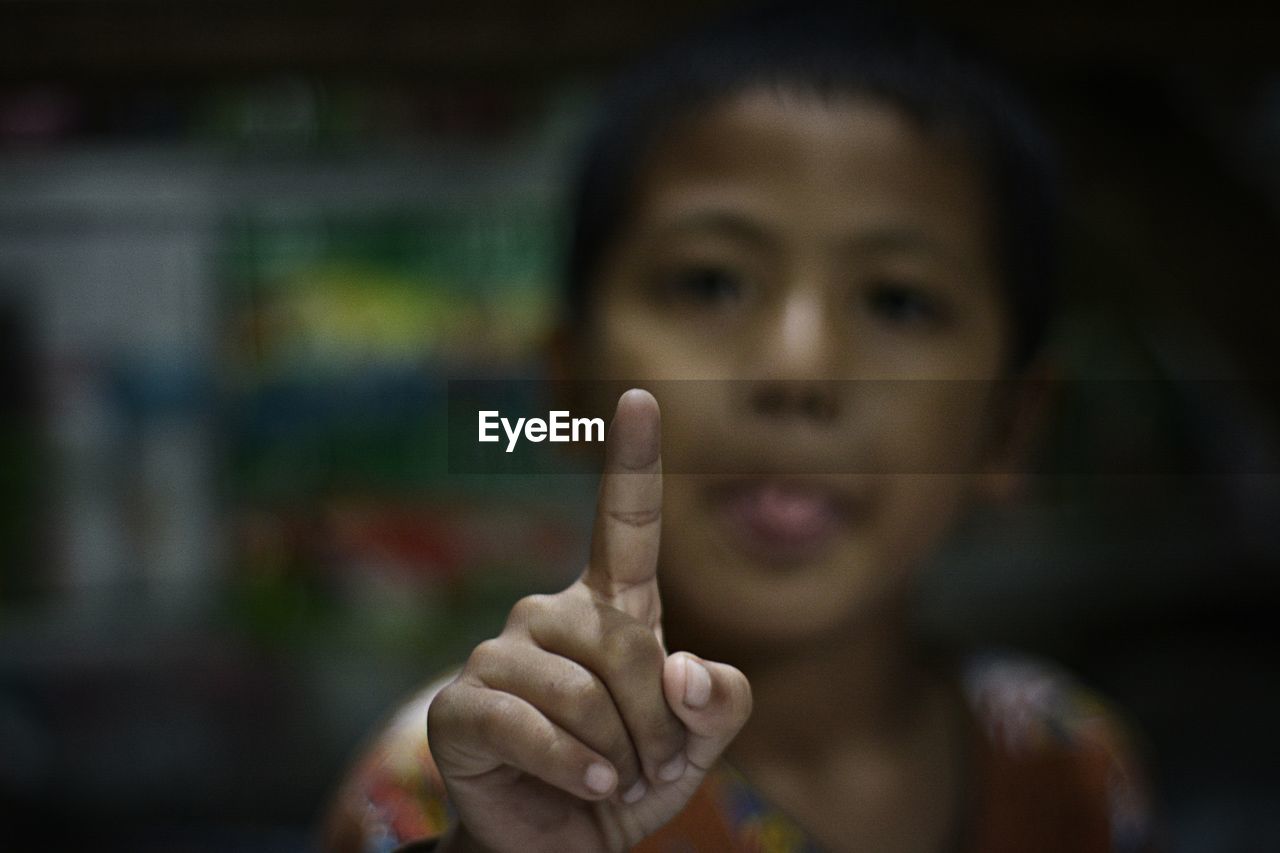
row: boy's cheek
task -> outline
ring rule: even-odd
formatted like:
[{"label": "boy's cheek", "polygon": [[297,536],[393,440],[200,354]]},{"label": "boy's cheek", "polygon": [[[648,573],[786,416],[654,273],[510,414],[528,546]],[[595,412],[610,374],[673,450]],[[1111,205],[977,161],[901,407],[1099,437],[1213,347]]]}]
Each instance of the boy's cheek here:
[{"label": "boy's cheek", "polygon": [[737,378],[732,352],[734,348],[725,341],[717,340],[714,345],[704,331],[695,333],[659,314],[626,300],[605,300],[597,312],[590,344],[583,366],[588,375],[599,378],[643,380],[698,380],[715,381]]},{"label": "boy's cheek", "polygon": [[930,555],[971,504],[975,477],[969,474],[907,474],[894,476],[894,486],[887,490],[887,504],[884,508],[885,534],[888,549],[895,553],[892,559],[915,567]]},{"label": "boy's cheek", "polygon": [[892,474],[950,475],[973,478],[983,471],[989,430],[988,417],[989,407],[985,405],[983,383],[938,380],[906,383],[893,383],[892,399],[883,400],[877,414],[871,415],[880,422],[871,425],[870,431],[876,438],[875,456],[879,470]]}]

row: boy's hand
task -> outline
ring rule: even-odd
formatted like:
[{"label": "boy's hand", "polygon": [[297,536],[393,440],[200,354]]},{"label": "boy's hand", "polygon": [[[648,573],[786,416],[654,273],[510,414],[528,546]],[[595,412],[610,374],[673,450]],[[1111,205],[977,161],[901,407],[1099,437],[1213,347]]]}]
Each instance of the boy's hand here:
[{"label": "boy's hand", "polygon": [[674,817],[697,789],[707,771],[744,724],[752,707],[750,686],[740,670],[681,652],[668,656],[662,642],[661,607],[657,578],[662,490],[659,411],[656,400],[646,391],[630,390],[620,398],[609,432],[588,567],[576,582],[559,594],[527,597],[516,604],[501,635],[476,647],[457,679],[436,695],[428,714],[430,747],[461,821],[440,849],[514,851],[621,851],[637,843]]}]

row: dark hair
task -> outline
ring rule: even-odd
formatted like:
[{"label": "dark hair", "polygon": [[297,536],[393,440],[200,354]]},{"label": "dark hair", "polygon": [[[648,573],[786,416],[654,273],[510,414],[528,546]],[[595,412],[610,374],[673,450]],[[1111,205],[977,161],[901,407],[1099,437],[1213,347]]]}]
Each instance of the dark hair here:
[{"label": "dark hair", "polygon": [[986,178],[997,229],[997,249],[1013,322],[1011,355],[1015,366],[1024,365],[1041,346],[1053,310],[1057,192],[1047,143],[1019,99],[1003,83],[973,59],[918,25],[877,12],[813,5],[800,7],[767,6],[704,30],[623,76],[606,95],[600,114],[583,153],[572,215],[573,231],[567,273],[568,309],[575,322],[584,316],[602,257],[624,226],[636,180],[646,157],[664,133],[709,104],[760,86],[810,92],[824,98],[863,94],[896,106],[931,133],[958,133],[974,152]]}]

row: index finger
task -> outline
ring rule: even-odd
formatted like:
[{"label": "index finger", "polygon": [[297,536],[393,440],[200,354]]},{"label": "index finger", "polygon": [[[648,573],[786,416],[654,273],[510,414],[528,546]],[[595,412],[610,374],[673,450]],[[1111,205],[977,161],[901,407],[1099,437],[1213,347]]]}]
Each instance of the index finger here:
[{"label": "index finger", "polygon": [[[584,581],[598,594],[611,601],[619,600],[628,590],[656,582],[656,576],[661,524],[662,482],[660,447],[660,412],[656,399],[647,391],[632,388],[621,396],[607,436],[605,464],[600,486],[588,565]],[[650,614],[631,613],[639,619]]]}]

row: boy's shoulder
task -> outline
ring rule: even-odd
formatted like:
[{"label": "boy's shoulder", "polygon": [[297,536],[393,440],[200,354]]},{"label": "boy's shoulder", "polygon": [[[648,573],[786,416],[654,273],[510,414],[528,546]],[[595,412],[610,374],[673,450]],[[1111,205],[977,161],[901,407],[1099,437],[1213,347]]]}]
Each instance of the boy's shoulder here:
[{"label": "boy's shoulder", "polygon": [[[1112,850],[1145,850],[1151,835],[1151,806],[1146,776],[1130,725],[1118,709],[1062,667],[1026,654],[992,651],[971,655],[961,667],[961,678],[972,714],[984,737],[987,768],[1013,786],[1023,785],[1033,789],[1048,779],[1037,778],[1052,774],[1057,795],[1069,793],[1059,786],[1066,776],[1075,780],[1070,793],[1083,798],[1076,802],[1106,820]],[[1017,792],[1007,791],[1016,801]]]},{"label": "boy's shoulder", "polygon": [[990,737],[1015,753],[1050,744],[1061,746],[1104,740],[1110,736],[1123,736],[1127,728],[1118,711],[1099,694],[1062,667],[1046,660],[1021,653],[988,651],[968,656],[961,668],[961,679],[966,696],[976,719]]}]

